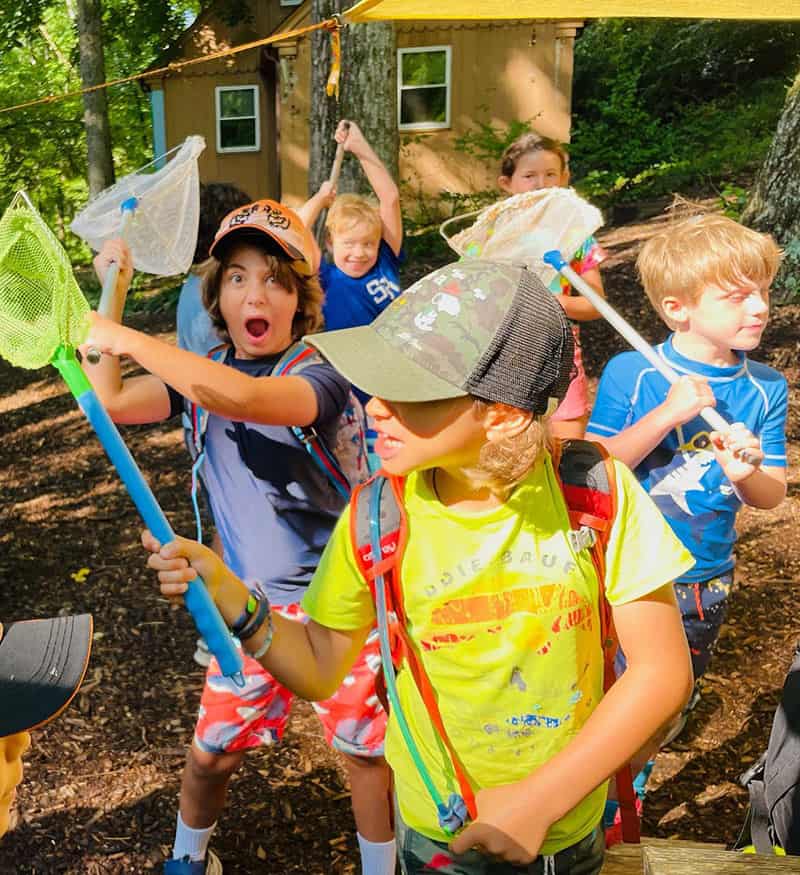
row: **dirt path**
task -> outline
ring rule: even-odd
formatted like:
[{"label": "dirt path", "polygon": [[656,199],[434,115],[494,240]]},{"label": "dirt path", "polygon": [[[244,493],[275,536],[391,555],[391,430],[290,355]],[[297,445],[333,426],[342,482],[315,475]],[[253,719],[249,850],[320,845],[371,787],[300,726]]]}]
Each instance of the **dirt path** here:
[{"label": "dirt path", "polygon": [[[202,682],[202,672],[191,660],[195,635],[187,615],[173,615],[146,571],[138,544],[139,521],[100,449],[55,373],[16,371],[0,366],[0,520],[2,620],[87,611],[95,615],[96,639],[85,690],[57,722],[36,733],[16,807],[17,824],[0,845],[1,875],[144,872],[158,867],[172,840],[180,773]],[[795,642],[800,589],[798,464],[800,431],[797,390],[793,390],[790,426],[792,477],[788,500],[776,511],[743,514],[739,550],[738,591],[700,702],[678,742],[660,758],[645,811],[645,830],[648,834],[730,842],[744,816],[745,795],[732,781],[763,749],[780,685]],[[229,805],[213,842],[229,873],[356,873],[357,854],[347,788],[334,757],[326,750],[309,706],[297,705],[285,745],[252,755],[232,785]],[[125,437],[177,531],[193,532],[187,491],[188,465],[178,428],[127,428]],[[660,220],[616,229],[604,238],[612,257],[605,274],[609,298],[652,340],[664,333],[634,281],[632,260],[641,241]],[[792,386],[797,384],[800,343],[800,306],[777,310],[757,357],[785,370]],[[593,376],[622,345],[607,326],[593,324],[583,333],[588,369]],[[169,331],[169,318],[152,316],[135,321],[148,331]]]}]

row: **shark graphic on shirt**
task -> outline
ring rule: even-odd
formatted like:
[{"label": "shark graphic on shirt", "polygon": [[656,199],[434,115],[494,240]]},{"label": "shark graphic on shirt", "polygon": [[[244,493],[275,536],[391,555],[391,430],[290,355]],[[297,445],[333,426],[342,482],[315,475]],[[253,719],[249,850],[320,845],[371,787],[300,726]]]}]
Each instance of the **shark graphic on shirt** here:
[{"label": "shark graphic on shirt", "polygon": [[702,481],[715,459],[714,453],[705,447],[711,445],[705,434],[694,436],[690,444],[684,444],[678,448],[669,469],[661,479],[650,484],[649,494],[659,505],[658,496],[668,497],[688,516],[695,516],[688,503],[688,493],[693,491],[704,492],[706,488]]}]

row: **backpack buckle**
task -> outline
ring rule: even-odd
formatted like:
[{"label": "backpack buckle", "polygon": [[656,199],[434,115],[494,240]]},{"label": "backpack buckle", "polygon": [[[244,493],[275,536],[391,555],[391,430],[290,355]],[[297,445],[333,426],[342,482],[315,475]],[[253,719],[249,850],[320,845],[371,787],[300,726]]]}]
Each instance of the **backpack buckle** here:
[{"label": "backpack buckle", "polygon": [[595,545],[597,538],[595,530],[588,526],[582,526],[577,530],[571,529],[568,533],[569,542],[574,552],[578,553],[586,549],[590,549]]},{"label": "backpack buckle", "polygon": [[308,449],[308,445],[313,445],[314,442],[318,440],[318,434],[316,430],[313,426],[309,426],[305,427],[296,427],[296,434],[301,443]]}]

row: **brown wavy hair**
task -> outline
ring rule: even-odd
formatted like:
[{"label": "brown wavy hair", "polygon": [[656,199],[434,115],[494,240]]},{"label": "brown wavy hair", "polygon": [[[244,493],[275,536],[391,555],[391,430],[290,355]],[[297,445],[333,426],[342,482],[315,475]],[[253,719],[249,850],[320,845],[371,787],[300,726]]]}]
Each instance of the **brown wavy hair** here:
[{"label": "brown wavy hair", "polygon": [[501,159],[501,175],[509,178],[513,176],[514,172],[521,157],[526,154],[541,151],[551,152],[557,155],[560,160],[562,172],[568,169],[568,154],[563,144],[557,140],[529,132],[519,137],[505,149]]},{"label": "brown wavy hair", "polygon": [[298,293],[298,307],[292,323],[292,337],[295,342],[305,335],[320,332],[324,323],[322,312],[324,296],[317,275],[303,276],[294,270],[291,262],[285,255],[279,254],[264,234],[251,235],[236,234],[230,244],[221,249],[219,258],[212,256],[199,269],[202,280],[202,301],[214,327],[223,339],[230,343],[231,339],[220,309],[220,298],[222,278],[229,261],[230,254],[237,245],[244,244],[256,249],[264,256],[268,269],[275,280],[286,289]]}]

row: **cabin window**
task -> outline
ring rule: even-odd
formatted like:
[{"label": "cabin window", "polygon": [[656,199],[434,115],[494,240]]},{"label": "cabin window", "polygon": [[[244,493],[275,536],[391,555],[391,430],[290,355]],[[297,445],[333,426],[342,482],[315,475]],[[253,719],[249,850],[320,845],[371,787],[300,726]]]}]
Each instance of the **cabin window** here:
[{"label": "cabin window", "polygon": [[449,128],[450,121],[451,46],[426,46],[398,49],[398,124],[400,129],[428,130]]},{"label": "cabin window", "polygon": [[217,153],[235,152],[258,151],[260,146],[259,85],[249,85],[247,86],[222,86],[215,89],[216,99]]},{"label": "cabin window", "polygon": [[286,7],[297,6],[301,4],[304,0],[280,0],[280,7]]}]

